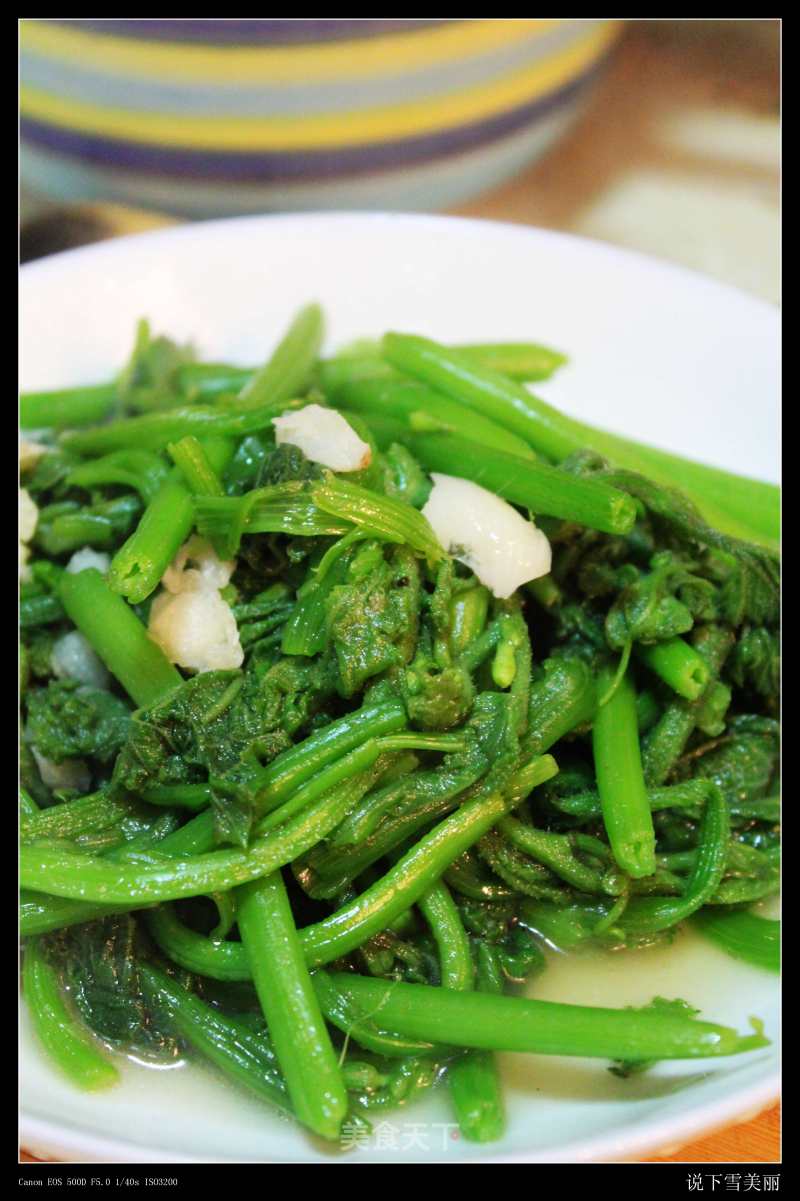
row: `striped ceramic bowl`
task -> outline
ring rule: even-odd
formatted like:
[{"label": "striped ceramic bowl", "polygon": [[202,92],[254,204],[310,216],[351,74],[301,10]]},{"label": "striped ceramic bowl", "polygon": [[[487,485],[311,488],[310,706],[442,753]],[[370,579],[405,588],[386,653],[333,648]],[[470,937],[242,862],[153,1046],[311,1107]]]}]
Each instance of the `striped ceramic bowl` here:
[{"label": "striped ceramic bowl", "polygon": [[193,216],[216,216],[278,209],[365,208],[433,208],[454,204],[507,177],[547,148],[575,116],[619,29],[616,22],[591,19],[508,19],[470,20],[376,19],[195,19],[23,20],[21,36],[22,177],[28,189],[59,200],[106,199]]}]

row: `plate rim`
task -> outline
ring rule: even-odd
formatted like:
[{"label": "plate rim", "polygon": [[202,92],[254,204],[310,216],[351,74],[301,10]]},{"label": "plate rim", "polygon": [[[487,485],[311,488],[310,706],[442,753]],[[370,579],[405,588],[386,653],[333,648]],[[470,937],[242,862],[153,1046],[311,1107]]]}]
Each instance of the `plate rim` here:
[{"label": "plate rim", "polygon": [[466,216],[398,210],[369,210],[347,209],[329,211],[315,210],[238,215],[197,221],[176,219],[175,223],[161,228],[109,238],[91,244],[61,251],[21,265],[20,277],[46,273],[61,266],[65,260],[116,253],[136,242],[149,242],[204,235],[220,228],[251,224],[301,224],[307,221],[322,221],[336,226],[352,220],[372,224],[397,221],[416,226],[459,226],[478,230],[488,227],[510,234],[540,238],[583,246],[612,258],[621,257],[644,267],[657,267],[687,281],[745,301],[776,317],[782,306],[695,269],[662,257],[581,234],[517,222]]},{"label": "plate rim", "polygon": [[[560,1155],[552,1159],[546,1152],[478,1155],[464,1159],[451,1157],[440,1161],[433,1159],[424,1162],[469,1163],[575,1163],[640,1161],[644,1155],[674,1154],[688,1143],[697,1141],[727,1127],[755,1119],[781,1098],[780,1068],[768,1078],[749,1086],[748,1091],[735,1094],[726,1101],[710,1101],[680,1119],[664,1118],[660,1123],[652,1122],[635,1137],[624,1131],[612,1131],[583,1141],[565,1144]],[[149,1144],[139,1144],[95,1134],[86,1127],[66,1127],[48,1119],[26,1116],[23,1112],[20,1125],[20,1145],[32,1154],[58,1156],[78,1154],[77,1148],[91,1146],[95,1154],[103,1156],[100,1162],[219,1163],[303,1163],[303,1159],[199,1157],[175,1154],[168,1149]],[[63,1162],[82,1162],[77,1159]]]},{"label": "plate rim", "polygon": [[[414,228],[457,228],[477,234],[488,227],[505,236],[566,244],[612,262],[622,259],[641,268],[663,272],[684,283],[759,310],[765,317],[778,318],[781,306],[681,264],[653,255],[577,234],[534,225],[464,216],[403,211],[343,209],[334,211],[312,210],[295,213],[248,214],[201,221],[180,222],[158,229],[117,237],[51,255],[20,266],[20,330],[24,322],[22,299],[23,283],[56,274],[97,258],[129,254],[137,245],[208,237],[234,226],[302,225],[314,221],[340,227],[353,222],[375,225],[398,223]],[[544,1153],[480,1154],[465,1160],[448,1159],[444,1162],[524,1163],[529,1162],[623,1162],[704,1137],[718,1129],[750,1119],[780,1099],[781,1058],[776,1039],[777,1059],[759,1079],[727,1098],[707,1100],[684,1117],[649,1118],[643,1131],[613,1130],[564,1146],[565,1155],[552,1159]],[[177,1156],[167,1148],[140,1145],[94,1133],[86,1127],[70,1127],[20,1110],[20,1146],[32,1145],[32,1154],[77,1155],[81,1145],[104,1157],[100,1162],[127,1162],[123,1155],[135,1154],[134,1162],[265,1162],[305,1162],[297,1159],[204,1159],[193,1156]],[[776,352],[780,366],[781,333],[778,321]],[[778,436],[780,444],[782,428],[779,414]],[[78,1157],[64,1162],[82,1162]]]}]

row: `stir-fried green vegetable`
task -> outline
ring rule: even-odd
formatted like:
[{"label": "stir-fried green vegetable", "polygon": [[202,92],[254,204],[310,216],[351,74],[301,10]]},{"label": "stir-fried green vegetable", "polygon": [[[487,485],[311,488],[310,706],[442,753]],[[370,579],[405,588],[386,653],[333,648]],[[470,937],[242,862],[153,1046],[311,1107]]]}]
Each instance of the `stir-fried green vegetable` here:
[{"label": "stir-fried green vegetable", "polygon": [[[34,513],[22,586],[20,865],[25,997],[41,1044],[76,1085],[97,1089],[118,1079],[109,1049],[203,1055],[238,1083],[327,1140],[444,1079],[463,1137],[479,1142],[501,1137],[506,1118],[494,1051],[590,1056],[626,1063],[747,1053],[767,1040],[704,1021],[680,1002],[616,1010],[530,1001],[512,990],[547,968],[546,947],[603,946],[625,952],[669,938],[683,922],[751,966],[777,971],[780,928],[748,910],[779,887],[779,586],[775,490],[575,423],[536,399],[522,384],[553,374],[565,357],[533,342],[446,347],[419,336],[394,333],[321,360],[322,314],[314,304],[298,314],[270,359],[257,369],[197,361],[192,350],[139,326],[131,359],[112,383],[22,396],[22,426],[46,431],[21,480]],[[467,484],[456,538],[433,499],[451,476]]]}]

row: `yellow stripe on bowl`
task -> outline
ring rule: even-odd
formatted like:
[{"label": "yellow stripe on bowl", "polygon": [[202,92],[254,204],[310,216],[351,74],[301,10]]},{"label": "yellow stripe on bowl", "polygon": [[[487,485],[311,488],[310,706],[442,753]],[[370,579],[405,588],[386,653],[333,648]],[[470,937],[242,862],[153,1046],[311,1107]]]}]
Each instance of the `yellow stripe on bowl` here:
[{"label": "yellow stripe on bowl", "polygon": [[214,47],[130,39],[51,24],[28,18],[21,23],[21,47],[75,63],[141,76],[200,81],[212,85],[219,82],[258,83],[268,79],[271,87],[282,82],[336,81],[393,74],[454,61],[514,44],[519,38],[547,32],[564,21],[556,19],[482,19],[403,34],[385,35],[329,44],[249,47],[223,45]]},{"label": "yellow stripe on bowl", "polygon": [[240,151],[299,150],[395,140],[482,120],[532,101],[568,83],[603,52],[617,34],[619,22],[607,22],[551,58],[485,86],[438,97],[435,104],[425,98],[410,103],[348,113],[319,113],[301,117],[201,117],[186,115],[149,114],[99,107],[54,96],[40,89],[21,87],[20,96],[22,116],[92,135],[189,148]]}]

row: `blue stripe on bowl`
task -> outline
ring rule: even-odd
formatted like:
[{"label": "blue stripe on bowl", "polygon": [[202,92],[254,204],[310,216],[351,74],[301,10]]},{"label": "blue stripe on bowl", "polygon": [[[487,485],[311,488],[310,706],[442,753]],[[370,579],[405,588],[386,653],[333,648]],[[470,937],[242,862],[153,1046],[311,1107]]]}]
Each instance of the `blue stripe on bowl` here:
[{"label": "blue stripe on bowl", "polygon": [[100,198],[198,219],[272,211],[335,209],[348,208],[422,210],[452,206],[504,181],[551,146],[584,107],[588,89],[576,101],[516,132],[478,148],[424,163],[355,176],[307,182],[260,181],[235,184],[156,175],[87,163],[24,143],[21,148],[22,172],[27,186],[39,194],[74,201]]},{"label": "blue stripe on bowl", "polygon": [[31,143],[90,162],[188,178],[233,182],[329,179],[410,165],[466,151],[505,136],[573,101],[604,67],[608,54],[567,85],[544,97],[483,121],[403,140],[328,149],[248,153],[181,149],[92,136],[25,118],[21,122],[22,137]]},{"label": "blue stripe on bowl", "polygon": [[214,45],[246,45],[257,44],[292,45],[376,37],[396,33],[414,32],[454,23],[457,19],[365,19],[220,19],[214,20],[186,19],[54,19],[47,22],[100,34],[142,39],[200,43]]},{"label": "blue stripe on bowl", "polygon": [[141,79],[104,71],[102,65],[89,68],[31,51],[22,52],[19,69],[23,85],[35,87],[51,94],[106,108],[118,107],[129,111],[247,117],[357,111],[430,98],[432,102],[445,93],[479,87],[557,54],[598,27],[598,20],[584,19],[554,28],[545,34],[534,33],[514,43],[465,60],[410,70],[398,75],[385,75],[371,81],[317,82],[313,79],[271,86],[268,78],[256,84],[213,84],[178,81],[166,78]]}]

